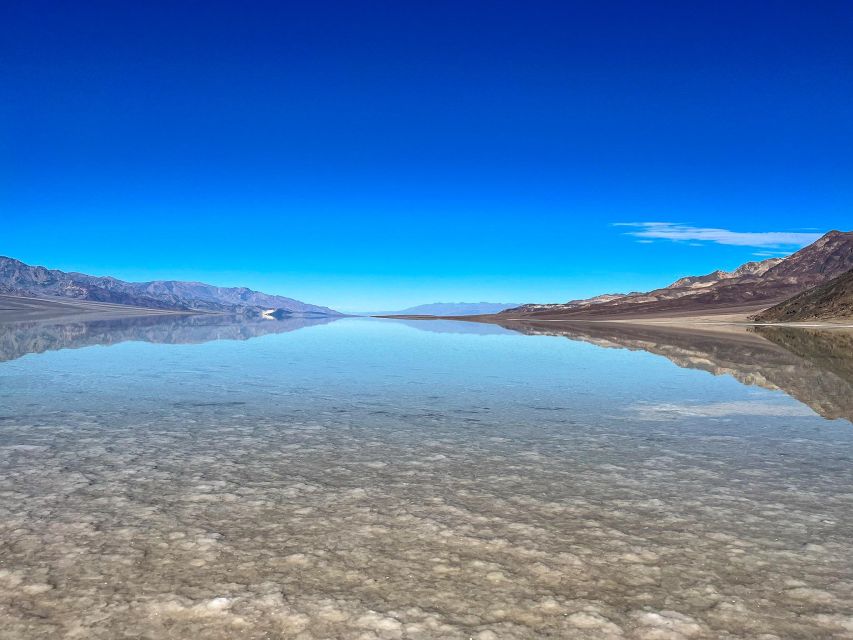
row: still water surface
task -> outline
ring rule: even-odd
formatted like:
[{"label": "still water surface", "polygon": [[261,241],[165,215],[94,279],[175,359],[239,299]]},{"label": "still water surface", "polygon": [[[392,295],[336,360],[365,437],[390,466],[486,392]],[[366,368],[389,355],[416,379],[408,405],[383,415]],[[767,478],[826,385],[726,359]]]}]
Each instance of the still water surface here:
[{"label": "still water surface", "polygon": [[372,320],[241,322],[205,317],[0,326],[0,638],[366,638],[619,638],[643,640],[853,638],[853,334],[838,331],[695,332],[623,326],[528,324],[506,328],[457,322],[401,322]]}]

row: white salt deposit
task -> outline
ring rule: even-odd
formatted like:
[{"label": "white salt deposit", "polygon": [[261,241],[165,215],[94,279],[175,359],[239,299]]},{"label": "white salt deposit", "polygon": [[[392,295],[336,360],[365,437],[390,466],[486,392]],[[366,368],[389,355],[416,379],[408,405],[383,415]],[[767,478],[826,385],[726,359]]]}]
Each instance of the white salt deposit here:
[{"label": "white salt deposit", "polygon": [[[839,453],[816,440],[800,444],[797,456],[781,462],[770,444],[730,434],[724,440],[657,431],[652,449],[638,430],[607,438],[608,429],[590,426],[569,431],[546,428],[513,440],[514,425],[498,425],[476,434],[461,431],[450,421],[429,430],[436,438],[427,444],[415,422],[401,421],[394,433],[379,425],[302,423],[255,416],[246,421],[194,413],[206,426],[188,431],[184,415],[72,414],[4,422],[2,437],[43,447],[36,467],[25,450],[0,462],[0,558],[0,638],[112,637],[281,638],[620,638],[642,640],[779,637],[789,639],[853,637],[853,547],[850,493],[851,468],[839,468],[832,476],[817,473],[821,457]],[[532,444],[543,454],[533,458],[517,450]],[[382,432],[386,444],[380,449],[368,444]]]}]

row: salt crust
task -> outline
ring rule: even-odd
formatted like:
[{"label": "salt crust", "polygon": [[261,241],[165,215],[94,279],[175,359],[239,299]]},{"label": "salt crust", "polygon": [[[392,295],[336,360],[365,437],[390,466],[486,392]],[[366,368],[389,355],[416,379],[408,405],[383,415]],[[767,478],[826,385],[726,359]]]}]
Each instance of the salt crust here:
[{"label": "salt crust", "polygon": [[848,463],[824,472],[826,461],[851,454],[849,443],[803,439],[792,448],[766,435],[683,433],[674,425],[625,427],[498,424],[472,431],[451,418],[426,421],[390,414],[370,422],[353,418],[312,421],[261,415],[222,416],[211,408],[129,415],[122,412],[63,413],[32,419],[4,419],[0,433],[0,639],[233,638],[479,639],[550,638],[651,640],[734,639],[789,640],[853,638],[853,471]]}]

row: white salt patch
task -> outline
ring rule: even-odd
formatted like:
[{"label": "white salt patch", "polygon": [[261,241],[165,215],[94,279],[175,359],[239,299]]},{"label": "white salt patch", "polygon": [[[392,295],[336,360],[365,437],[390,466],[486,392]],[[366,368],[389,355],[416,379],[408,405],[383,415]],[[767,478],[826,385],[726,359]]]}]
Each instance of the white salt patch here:
[{"label": "white salt patch", "polygon": [[635,632],[639,640],[683,640],[700,634],[704,631],[695,619],[675,611],[662,611],[658,612],[642,612],[634,615],[635,621],[640,625]]},{"label": "white salt patch", "polygon": [[231,603],[229,599],[224,597],[218,597],[208,601],[205,606],[208,609],[215,611],[220,611],[228,608]]},{"label": "white salt patch", "polygon": [[835,599],[829,592],[819,589],[804,587],[797,587],[795,588],[786,590],[785,593],[790,597],[799,600],[803,600],[820,604],[829,604]]},{"label": "white salt patch", "polygon": [[46,450],[49,447],[45,446],[33,445],[21,444],[16,445],[12,445],[0,446],[0,451],[32,452],[37,452]]},{"label": "white salt patch", "polygon": [[604,633],[617,634],[622,633],[622,629],[611,621],[597,613],[593,612],[581,611],[583,612],[577,612],[567,616],[566,621],[572,626],[579,629],[600,631]]},{"label": "white salt patch", "polygon": [[48,584],[29,584],[21,588],[23,592],[28,595],[36,595],[44,593],[54,588]]}]

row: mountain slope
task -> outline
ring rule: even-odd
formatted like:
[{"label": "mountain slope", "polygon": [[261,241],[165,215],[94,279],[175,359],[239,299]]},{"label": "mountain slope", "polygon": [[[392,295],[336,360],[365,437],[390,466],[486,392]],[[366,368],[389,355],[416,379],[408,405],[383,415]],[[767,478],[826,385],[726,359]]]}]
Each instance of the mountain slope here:
[{"label": "mountain slope", "polygon": [[541,312],[547,313],[580,311],[600,304],[615,303],[611,306],[665,301],[696,295],[705,289],[715,286],[724,281],[736,280],[760,276],[781,262],[782,258],[774,258],[763,261],[746,263],[732,272],[718,270],[706,275],[684,277],[663,288],[646,293],[634,292],[627,294],[604,294],[586,299],[574,300],[561,304],[530,304],[507,310],[507,313],[520,312],[530,314]]},{"label": "mountain slope", "polygon": [[753,319],[759,322],[796,322],[820,320],[847,319],[853,319],[853,269],[827,283],[810,289],[795,296],[756,315]]},{"label": "mountain slope", "polygon": [[641,316],[645,315],[690,313],[749,307],[758,310],[764,305],[770,306],[814,286],[822,284],[853,268],[853,232],[831,231],[812,244],[785,258],[746,263],[733,272],[717,271],[707,275],[682,278],[668,286],[645,293],[633,293],[603,301],[595,299],[576,301],[562,305],[530,305],[508,310],[499,315],[512,317],[554,319]]},{"label": "mountain slope", "polygon": [[196,282],[160,281],[137,283],[126,282],[110,277],[100,277],[49,269],[39,266],[31,266],[9,257],[0,257],[0,293],[29,296],[59,297],[166,310],[222,312],[258,315],[271,309],[280,315],[296,314],[301,315],[341,315],[331,309],[308,304],[290,298],[265,294],[241,287],[225,288]]},{"label": "mountain slope", "polygon": [[625,294],[618,293],[612,294],[602,294],[591,298],[583,299],[573,300],[560,304],[527,304],[504,310],[504,313],[520,313],[531,314],[540,311],[546,311],[550,312],[559,311],[575,311],[596,304],[610,302],[639,294],[635,293]]},{"label": "mountain slope", "polygon": [[704,276],[690,276],[682,278],[673,283],[664,289],[675,289],[690,288],[697,289],[712,286],[724,280],[755,276],[761,276],[769,270],[782,262],[783,258],[772,258],[762,261],[756,261],[745,263],[732,272],[718,270]]}]

